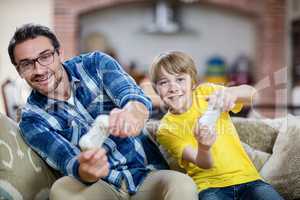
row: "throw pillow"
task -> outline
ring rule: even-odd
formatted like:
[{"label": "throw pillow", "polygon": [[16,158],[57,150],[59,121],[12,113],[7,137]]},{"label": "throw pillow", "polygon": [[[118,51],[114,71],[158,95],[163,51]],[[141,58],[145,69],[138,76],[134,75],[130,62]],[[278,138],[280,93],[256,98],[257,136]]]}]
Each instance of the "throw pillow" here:
[{"label": "throw pillow", "polygon": [[13,200],[43,200],[48,199],[50,187],[57,178],[40,157],[29,148],[24,142],[20,134],[16,123],[0,113],[0,199]]},{"label": "throw pillow", "polygon": [[246,152],[251,160],[258,171],[262,168],[265,163],[269,158],[272,155],[270,154],[253,148],[249,145],[245,143],[242,142],[242,144]]},{"label": "throw pillow", "polygon": [[276,139],[278,132],[278,130],[272,127],[260,119],[243,118],[234,117],[232,120],[239,136],[242,142],[243,142],[258,150],[269,153],[272,153],[272,149]]},{"label": "throw pillow", "polygon": [[288,116],[286,122],[287,123],[283,123],[276,140],[273,149],[273,153],[272,155],[262,168],[260,172],[261,176],[269,183],[275,187],[279,193],[283,195],[285,199],[293,199],[300,198],[300,144],[300,132],[299,117],[298,119],[292,116]]}]

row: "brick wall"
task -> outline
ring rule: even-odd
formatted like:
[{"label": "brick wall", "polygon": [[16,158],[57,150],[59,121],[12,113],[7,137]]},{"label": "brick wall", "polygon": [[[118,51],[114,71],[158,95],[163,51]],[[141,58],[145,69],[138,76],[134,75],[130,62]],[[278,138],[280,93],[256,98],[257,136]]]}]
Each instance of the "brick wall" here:
[{"label": "brick wall", "polygon": [[[282,88],[282,84],[273,73],[284,67],[284,35],[285,13],[286,0],[197,0],[201,3],[209,4],[227,9],[231,9],[235,11],[249,16],[253,16],[257,25],[257,33],[256,56],[254,73],[256,82],[260,83],[260,93],[263,94],[259,102],[266,103],[282,104],[286,102],[286,97],[282,96],[278,93]],[[104,9],[111,6],[118,5],[122,3],[129,3],[145,1],[146,2],[152,2],[149,0],[90,0],[86,1],[78,0],[55,0],[54,7],[55,12],[54,21],[54,28],[65,50],[65,57],[68,58],[78,53],[78,44],[79,38],[78,34],[79,22],[78,18],[81,14],[96,10],[97,9]],[[264,111],[264,115],[270,116],[274,116],[274,111],[270,112]],[[263,79],[267,83],[262,83]],[[277,112],[277,116],[282,113]]]},{"label": "brick wall", "polygon": [[78,44],[79,38],[78,34],[79,30],[79,19],[78,19],[81,14],[90,12],[98,9],[102,9],[108,7],[121,4],[119,3],[129,3],[138,1],[140,0],[90,0],[86,1],[78,0],[54,0],[54,28],[65,50],[65,57],[68,58],[73,56],[78,53]]},{"label": "brick wall", "polygon": [[[286,70],[279,70],[288,66],[284,66],[287,62],[284,57],[284,53],[285,45],[284,47],[285,15],[285,1],[281,0],[263,0],[263,7],[262,11],[259,16],[258,20],[257,37],[257,47],[256,74],[256,80],[264,80],[271,85],[260,91],[263,96],[261,102],[266,103],[271,102],[277,104],[287,104],[287,89],[283,89],[288,87],[286,82],[287,78]],[[283,110],[277,110],[277,114],[280,115],[285,114]]]}]

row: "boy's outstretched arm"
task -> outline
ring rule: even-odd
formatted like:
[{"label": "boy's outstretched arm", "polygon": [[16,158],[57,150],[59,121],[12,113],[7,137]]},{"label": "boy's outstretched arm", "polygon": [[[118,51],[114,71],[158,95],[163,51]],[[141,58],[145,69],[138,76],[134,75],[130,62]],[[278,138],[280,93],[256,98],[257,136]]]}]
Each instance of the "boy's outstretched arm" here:
[{"label": "boy's outstretched arm", "polygon": [[215,108],[216,107],[222,108],[222,112],[227,112],[233,109],[237,102],[238,103],[247,104],[249,105],[253,103],[254,96],[255,98],[257,94],[257,90],[253,87],[249,85],[239,85],[241,86],[226,87],[222,89],[218,90],[217,89],[214,93],[207,97],[207,102],[208,100],[212,106],[213,104]]},{"label": "boy's outstretched arm", "polygon": [[244,83],[244,85],[229,87],[225,89],[225,92],[236,97],[236,101],[239,102],[241,102],[245,104],[251,104],[253,101],[254,96],[257,95],[257,90],[253,87],[249,85],[245,85]]}]

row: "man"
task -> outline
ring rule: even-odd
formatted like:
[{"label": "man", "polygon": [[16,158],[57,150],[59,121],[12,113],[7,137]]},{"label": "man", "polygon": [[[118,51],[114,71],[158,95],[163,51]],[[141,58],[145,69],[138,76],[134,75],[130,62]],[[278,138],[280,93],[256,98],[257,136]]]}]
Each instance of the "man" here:
[{"label": "man", "polygon": [[[156,169],[166,169],[166,165],[157,148],[142,131],[145,122],[148,118],[151,107],[151,101],[144,95],[142,91],[124,71],[116,61],[107,55],[100,52],[95,52],[78,56],[63,63],[63,52],[56,37],[49,28],[39,25],[27,24],[17,29],[9,44],[8,50],[11,61],[16,67],[19,74],[33,89],[22,112],[20,124],[22,135],[28,144],[52,167],[66,176],[55,183],[51,191],[50,198],[59,199],[80,197],[89,199],[96,191],[98,199],[197,199],[197,192],[194,183],[186,176],[177,172]],[[99,114],[109,114],[109,128],[110,136],[101,147],[83,152],[79,150],[78,144],[80,137],[86,134],[94,120]],[[70,176],[93,188],[87,195],[82,192],[85,187]]]}]

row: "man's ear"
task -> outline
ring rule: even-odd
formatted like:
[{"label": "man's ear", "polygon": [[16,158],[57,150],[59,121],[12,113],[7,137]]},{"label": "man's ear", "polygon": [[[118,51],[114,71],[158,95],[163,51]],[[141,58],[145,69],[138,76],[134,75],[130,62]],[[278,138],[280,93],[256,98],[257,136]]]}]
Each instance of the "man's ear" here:
[{"label": "man's ear", "polygon": [[64,51],[62,47],[61,46],[58,50],[58,52],[61,64],[63,61],[64,63]]},{"label": "man's ear", "polygon": [[21,79],[24,79],[24,76],[18,72],[19,75]]}]

